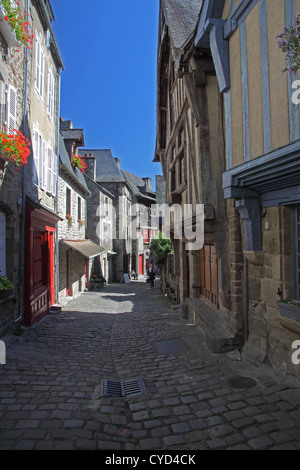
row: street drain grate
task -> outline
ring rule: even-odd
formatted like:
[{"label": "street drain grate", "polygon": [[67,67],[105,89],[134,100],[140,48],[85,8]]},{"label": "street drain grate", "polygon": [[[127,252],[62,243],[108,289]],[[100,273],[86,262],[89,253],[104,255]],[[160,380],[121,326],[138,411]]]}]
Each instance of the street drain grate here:
[{"label": "street drain grate", "polygon": [[227,382],[230,387],[237,389],[242,389],[244,388],[249,389],[255,387],[257,384],[256,380],[252,379],[252,378],[240,376],[236,376],[229,379],[228,382]]},{"label": "street drain grate", "polygon": [[106,397],[130,397],[147,394],[146,388],[144,383],[141,378],[136,378],[138,379],[133,379],[124,381],[114,380],[110,380],[104,379],[101,383],[101,396]]}]

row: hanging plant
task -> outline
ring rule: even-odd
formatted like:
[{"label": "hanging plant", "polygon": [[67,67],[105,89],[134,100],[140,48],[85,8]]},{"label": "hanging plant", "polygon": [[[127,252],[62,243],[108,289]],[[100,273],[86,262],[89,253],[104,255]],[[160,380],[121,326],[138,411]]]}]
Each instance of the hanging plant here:
[{"label": "hanging plant", "polygon": [[0,275],[0,291],[10,290],[14,288],[13,284],[11,283],[7,277],[3,276]]},{"label": "hanging plant", "polygon": [[12,161],[18,166],[24,167],[23,166],[27,165],[27,159],[30,154],[30,148],[29,148],[31,144],[27,138],[23,135],[21,131],[16,131],[16,134],[6,134],[0,130],[0,157],[8,161]]},{"label": "hanging plant", "polygon": [[68,226],[71,227],[72,225],[72,217],[69,213],[68,215],[67,213],[66,218],[68,222]]},{"label": "hanging plant", "polygon": [[72,165],[73,167],[79,169],[83,174],[87,166],[84,159],[82,157],[74,155],[72,161]]},{"label": "hanging plant", "polygon": [[287,64],[287,68],[284,69],[283,72],[295,73],[299,70],[300,66],[300,15],[295,17],[293,25],[289,27],[285,26],[281,34],[277,36],[277,42],[278,46],[286,56]]},{"label": "hanging plant", "polygon": [[[2,4],[6,13],[4,19],[9,25],[15,34],[17,41],[21,44],[25,45],[26,48],[30,48],[33,42],[34,35],[30,32],[29,27],[29,22],[25,12],[21,8],[18,1],[16,0],[14,7],[10,0],[2,0]],[[16,53],[20,51],[20,49],[15,49]]]}]

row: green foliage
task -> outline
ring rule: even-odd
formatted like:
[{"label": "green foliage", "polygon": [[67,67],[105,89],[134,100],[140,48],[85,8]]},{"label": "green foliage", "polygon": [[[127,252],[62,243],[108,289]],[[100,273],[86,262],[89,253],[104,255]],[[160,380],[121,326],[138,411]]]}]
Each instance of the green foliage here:
[{"label": "green foliage", "polygon": [[14,288],[14,287],[11,283],[6,277],[2,276],[0,276],[0,291],[10,290]]},{"label": "green foliage", "polygon": [[150,248],[154,256],[156,265],[164,265],[169,255],[173,254],[173,246],[171,240],[167,238],[160,232],[158,238],[156,238],[152,240]]}]

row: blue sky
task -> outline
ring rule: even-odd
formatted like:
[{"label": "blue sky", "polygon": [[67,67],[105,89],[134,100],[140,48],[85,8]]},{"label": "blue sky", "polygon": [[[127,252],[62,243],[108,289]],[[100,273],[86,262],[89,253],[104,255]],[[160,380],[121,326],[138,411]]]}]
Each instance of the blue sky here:
[{"label": "blue sky", "polygon": [[51,0],[54,17],[53,28],[65,69],[62,73],[61,96],[61,117],[65,120],[72,120],[75,128],[84,128],[85,148],[110,148],[114,156],[121,160],[121,168],[142,177],[151,176],[155,187],[155,174],[162,174],[160,164],[152,162],[154,156],[156,133],[156,74],[159,0]]}]

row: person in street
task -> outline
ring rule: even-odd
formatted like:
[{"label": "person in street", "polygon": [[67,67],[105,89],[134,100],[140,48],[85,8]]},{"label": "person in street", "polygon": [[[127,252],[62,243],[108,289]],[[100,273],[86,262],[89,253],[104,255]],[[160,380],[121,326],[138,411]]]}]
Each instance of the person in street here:
[{"label": "person in street", "polygon": [[151,270],[148,275],[149,277],[149,282],[151,290],[153,287],[154,289],[154,281],[156,277],[155,278],[155,274],[153,270]]},{"label": "person in street", "polygon": [[136,276],[137,277],[135,272],[136,271],[132,270],[132,277],[135,281],[136,280]]}]

